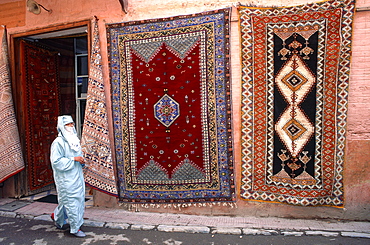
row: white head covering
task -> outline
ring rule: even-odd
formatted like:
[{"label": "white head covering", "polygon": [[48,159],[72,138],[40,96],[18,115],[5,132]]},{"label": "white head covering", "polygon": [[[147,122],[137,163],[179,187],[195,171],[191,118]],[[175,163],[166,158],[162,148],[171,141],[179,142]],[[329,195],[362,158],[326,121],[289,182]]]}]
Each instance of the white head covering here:
[{"label": "white head covering", "polygon": [[68,143],[72,150],[76,151],[77,152],[81,150],[80,140],[78,139],[76,130],[74,126],[71,128],[74,128],[70,131],[66,130],[65,124],[74,123],[72,117],[68,115],[64,115],[58,117],[57,129],[59,134],[59,136],[63,137]]}]

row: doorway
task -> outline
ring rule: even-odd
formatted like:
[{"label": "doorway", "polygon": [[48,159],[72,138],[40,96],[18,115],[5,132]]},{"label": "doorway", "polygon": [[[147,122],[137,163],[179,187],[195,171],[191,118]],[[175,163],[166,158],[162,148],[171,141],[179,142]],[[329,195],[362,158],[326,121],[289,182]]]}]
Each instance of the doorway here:
[{"label": "doorway", "polygon": [[89,39],[87,33],[88,25],[41,33],[14,38],[14,65],[16,76],[13,92],[15,100],[15,109],[19,128],[26,169],[15,179],[18,196],[24,196],[36,194],[54,188],[54,184],[50,162],[50,145],[57,135],[57,116],[62,115],[71,115],[75,122],[78,133],[81,137],[87,94],[89,53],[88,48]]}]

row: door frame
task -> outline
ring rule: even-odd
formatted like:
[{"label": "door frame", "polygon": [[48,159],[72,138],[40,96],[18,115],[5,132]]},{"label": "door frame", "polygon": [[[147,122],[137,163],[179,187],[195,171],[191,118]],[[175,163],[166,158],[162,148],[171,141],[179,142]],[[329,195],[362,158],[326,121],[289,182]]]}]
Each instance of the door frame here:
[{"label": "door frame", "polygon": [[[59,24],[43,27],[21,32],[10,34],[9,44],[10,44],[9,60],[11,73],[12,91],[15,113],[20,136],[20,141],[23,155],[26,155],[26,148],[24,135],[25,135],[26,126],[24,123],[25,116],[23,96],[21,92],[21,87],[22,71],[21,71],[18,63],[19,59],[19,50],[17,47],[17,42],[19,42],[21,38],[25,38],[29,36],[43,34],[86,26],[87,26],[88,54],[89,58],[91,54],[91,19],[86,19],[76,22]],[[36,191],[30,191],[27,179],[27,171],[28,165],[24,157],[25,165],[25,170],[14,176],[14,196],[19,197],[27,195],[31,195],[43,191],[49,190],[53,187],[51,186],[42,187]]]}]

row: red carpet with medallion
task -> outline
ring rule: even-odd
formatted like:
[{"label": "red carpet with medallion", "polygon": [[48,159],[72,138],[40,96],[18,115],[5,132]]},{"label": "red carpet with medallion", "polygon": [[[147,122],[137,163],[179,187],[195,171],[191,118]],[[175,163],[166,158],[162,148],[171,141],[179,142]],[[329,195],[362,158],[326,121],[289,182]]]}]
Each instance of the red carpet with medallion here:
[{"label": "red carpet with medallion", "polygon": [[156,203],[181,202],[234,201],[233,157],[232,153],[229,66],[229,33],[230,9],[222,9],[193,15],[107,25],[109,58],[112,86],[112,97],[119,190],[119,199],[124,202],[152,202]]}]

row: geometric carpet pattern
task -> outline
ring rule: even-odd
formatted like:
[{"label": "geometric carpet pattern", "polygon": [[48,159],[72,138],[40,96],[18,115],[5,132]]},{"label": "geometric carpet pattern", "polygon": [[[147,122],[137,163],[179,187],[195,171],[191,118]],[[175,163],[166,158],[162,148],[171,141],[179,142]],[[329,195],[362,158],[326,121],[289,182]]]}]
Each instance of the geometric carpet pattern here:
[{"label": "geometric carpet pattern", "polygon": [[1,44],[0,49],[0,121],[0,183],[4,181],[8,178],[16,174],[24,169],[24,164],[18,129],[15,114],[11,89],[11,84],[9,67],[8,56],[7,33],[5,28],[1,30],[0,37]]},{"label": "geometric carpet pattern", "polygon": [[26,170],[28,178],[28,186],[30,191],[35,191],[54,183],[52,170],[50,160],[50,151],[49,147],[58,134],[55,125],[58,115],[60,115],[60,104],[59,57],[57,52],[34,42],[21,40],[20,44],[21,66],[22,71],[20,87],[22,91],[23,116],[25,128],[23,135],[25,142],[25,156]]},{"label": "geometric carpet pattern", "polygon": [[290,7],[270,8],[238,7],[241,32],[242,67],[242,166],[240,194],[242,199],[259,201],[278,202],[305,206],[312,205],[325,205],[342,207],[344,203],[343,196],[343,170],[347,113],[353,13],[354,13],[354,1],[350,0],[340,1],[335,0]]},{"label": "geometric carpet pattern", "polygon": [[84,168],[84,175],[86,183],[93,188],[114,196],[117,196],[117,189],[116,178],[114,172],[110,142],[108,130],[108,123],[106,103],[105,88],[103,77],[101,61],[100,45],[98,27],[98,20],[94,20],[92,27],[93,31],[93,36],[91,54],[90,68],[88,84],[87,99],[81,143],[82,150],[87,163]]}]

